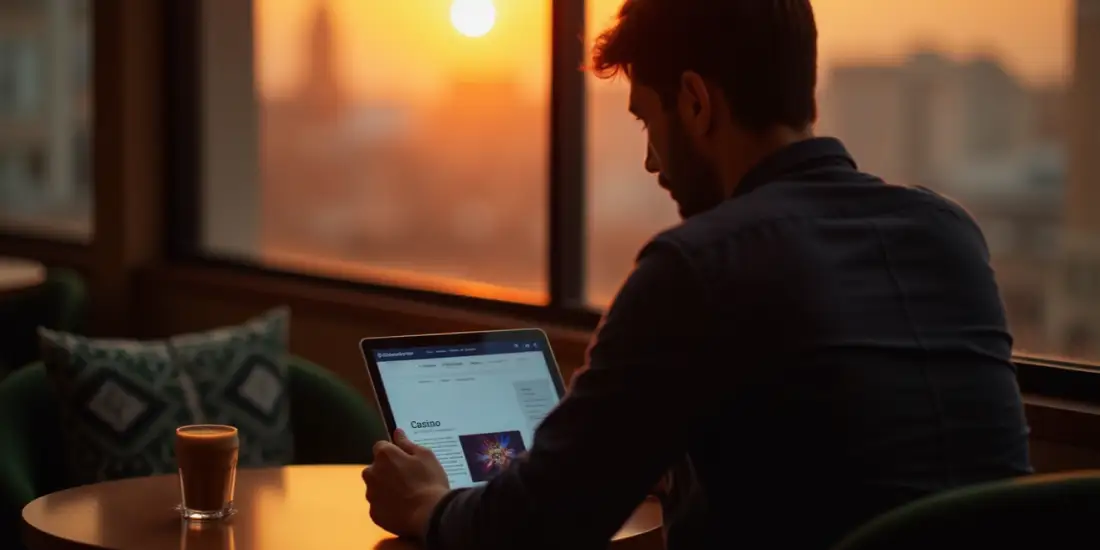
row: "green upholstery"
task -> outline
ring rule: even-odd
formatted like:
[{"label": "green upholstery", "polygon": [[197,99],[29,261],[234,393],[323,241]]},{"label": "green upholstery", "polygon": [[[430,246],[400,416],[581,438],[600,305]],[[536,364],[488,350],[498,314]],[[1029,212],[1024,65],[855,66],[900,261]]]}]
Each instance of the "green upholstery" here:
[{"label": "green upholstery", "polygon": [[370,464],[373,460],[373,447],[376,442],[389,438],[378,411],[355,390],[327,370],[298,358],[291,363],[291,422],[295,440],[295,464]]},{"label": "green upholstery", "polygon": [[[19,548],[20,515],[23,506],[39,496],[66,488],[64,456],[57,400],[42,364],[34,364],[18,370],[0,382],[0,549]],[[367,464],[373,460],[372,449],[375,442],[386,437],[385,427],[375,409],[354,389],[325,369],[299,358],[291,358],[290,365],[291,424],[295,435],[295,464]]]},{"label": "green upholstery", "polygon": [[82,331],[87,302],[87,291],[83,278],[74,271],[65,269],[50,269],[43,284],[35,288],[0,300],[0,324],[4,329],[0,334],[0,380],[10,369],[39,360],[39,339],[36,331],[40,326],[55,330],[77,333]]},{"label": "green upholstery", "polygon": [[843,540],[832,550],[895,550],[957,548],[1037,548],[1050,549],[1094,547],[1100,543],[1100,536],[1095,527],[1100,516],[1100,472],[1069,472],[1056,474],[1035,475],[1004,481],[986,483],[945,492],[923,498],[882,515],[858,529]]}]

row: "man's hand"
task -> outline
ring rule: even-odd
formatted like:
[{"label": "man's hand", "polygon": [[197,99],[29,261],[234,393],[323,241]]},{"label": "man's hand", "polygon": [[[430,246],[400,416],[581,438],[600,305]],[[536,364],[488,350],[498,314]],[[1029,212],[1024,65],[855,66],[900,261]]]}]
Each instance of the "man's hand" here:
[{"label": "man's hand", "polygon": [[362,477],[366,485],[366,498],[370,505],[370,516],[377,525],[398,536],[421,539],[426,535],[430,518],[436,505],[449,491],[449,482],[446,474],[433,452],[412,442],[402,430],[396,430],[393,442],[381,441],[374,446],[374,463],[363,471]]}]

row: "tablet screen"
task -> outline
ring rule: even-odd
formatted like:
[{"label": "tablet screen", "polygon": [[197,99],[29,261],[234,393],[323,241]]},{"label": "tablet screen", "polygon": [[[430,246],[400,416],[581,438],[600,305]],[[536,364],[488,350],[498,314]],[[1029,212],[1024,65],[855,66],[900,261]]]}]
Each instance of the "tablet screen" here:
[{"label": "tablet screen", "polygon": [[544,351],[545,342],[535,341],[506,341],[373,351],[396,427],[403,429],[414,442],[433,450],[447,473],[452,488],[468,487],[486,482],[505,468],[531,445],[536,427],[558,402],[558,395]]}]

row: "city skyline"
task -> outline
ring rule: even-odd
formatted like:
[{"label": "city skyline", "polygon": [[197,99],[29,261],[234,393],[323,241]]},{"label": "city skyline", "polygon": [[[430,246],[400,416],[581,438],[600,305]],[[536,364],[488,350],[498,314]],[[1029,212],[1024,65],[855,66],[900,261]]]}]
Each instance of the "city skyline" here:
[{"label": "city skyline", "polygon": [[[468,38],[454,29],[449,18],[449,0],[425,0],[379,4],[354,0],[257,0],[255,12],[258,89],[264,97],[275,99],[293,94],[308,59],[300,45],[308,38],[311,16],[320,5],[332,12],[335,70],[350,97],[400,97],[408,93],[443,94],[449,80],[512,76],[529,95],[545,95],[549,81],[549,2],[545,0],[497,0],[497,25],[485,37]],[[819,46],[823,78],[834,64],[888,62],[921,49],[941,50],[954,60],[993,56],[1004,61],[1007,71],[1032,85],[1063,82],[1071,71],[1072,48],[1066,32],[1073,20],[1072,0],[973,0],[964,3],[930,0],[885,3],[877,0],[819,0],[815,3],[820,33]],[[622,0],[593,0],[589,2],[588,42],[611,18]]]}]

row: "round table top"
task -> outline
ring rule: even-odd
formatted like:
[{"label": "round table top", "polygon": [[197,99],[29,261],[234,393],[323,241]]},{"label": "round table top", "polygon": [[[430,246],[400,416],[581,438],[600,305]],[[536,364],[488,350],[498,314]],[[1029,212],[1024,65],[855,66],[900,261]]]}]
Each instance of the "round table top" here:
[{"label": "round table top", "polygon": [[7,257],[0,257],[0,295],[11,292],[16,292],[28,289],[43,283],[46,277],[46,267],[38,262],[24,259]]},{"label": "round table top", "polygon": [[[180,501],[177,475],[127,479],[78,487],[38,498],[23,509],[24,535],[29,550],[81,549],[138,550],[308,550],[312,548],[331,550],[412,550],[418,545],[395,537],[371,522],[361,477],[362,466],[298,466],[264,469],[241,469],[238,475],[234,504],[239,511],[226,522],[184,522],[173,508]],[[649,500],[635,512],[615,538],[612,548],[661,548],[661,513],[658,503]]]}]

